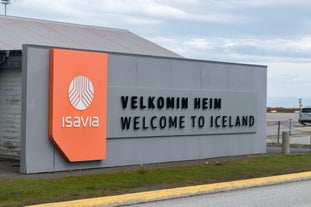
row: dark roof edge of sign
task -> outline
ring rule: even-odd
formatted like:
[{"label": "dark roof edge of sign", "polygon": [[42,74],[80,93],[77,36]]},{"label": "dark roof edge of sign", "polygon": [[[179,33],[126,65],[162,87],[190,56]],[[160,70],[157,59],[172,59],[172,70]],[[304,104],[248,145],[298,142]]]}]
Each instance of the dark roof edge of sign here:
[{"label": "dark roof edge of sign", "polygon": [[126,53],[114,52],[108,51],[92,50],[75,48],[57,47],[40,45],[28,44],[22,44],[23,48],[26,47],[45,48],[53,48],[64,49],[75,50],[86,51],[101,52],[111,54],[121,55],[128,56],[133,56],[148,57],[152,57],[162,59],[171,59],[183,61],[187,61],[204,62],[219,64],[239,65],[246,66],[252,66],[264,68],[267,68],[267,65],[252,64],[246,63],[225,62],[221,61],[202,60],[189,58],[181,57],[167,57],[163,56],[147,55],[138,54]]}]

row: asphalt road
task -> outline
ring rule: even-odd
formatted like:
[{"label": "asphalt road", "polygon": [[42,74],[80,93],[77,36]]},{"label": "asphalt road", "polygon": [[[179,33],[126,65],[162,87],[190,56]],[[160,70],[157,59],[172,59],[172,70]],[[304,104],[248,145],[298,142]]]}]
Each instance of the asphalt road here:
[{"label": "asphalt road", "polygon": [[264,207],[268,206],[279,207],[311,207],[311,180],[307,180],[309,181],[304,181],[289,183],[274,185],[232,191],[203,195],[161,201],[141,204],[130,205],[128,206],[143,207],[166,207],[170,206],[187,207],[206,207],[210,206],[225,207],[239,207],[243,206],[254,207]]}]

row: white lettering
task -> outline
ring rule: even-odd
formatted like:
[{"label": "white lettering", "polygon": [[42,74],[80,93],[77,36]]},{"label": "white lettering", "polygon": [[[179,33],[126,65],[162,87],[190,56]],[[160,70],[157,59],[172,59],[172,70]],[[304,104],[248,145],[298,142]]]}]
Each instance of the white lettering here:
[{"label": "white lettering", "polygon": [[67,127],[72,127],[72,122],[70,121],[72,117],[71,116],[67,116],[69,117],[66,117],[66,123],[67,123],[69,124],[65,127],[69,128]]},{"label": "white lettering", "polygon": [[92,120],[92,126],[95,127],[99,127],[99,118],[96,116],[94,116]]},{"label": "white lettering", "polygon": [[76,128],[85,127],[83,128],[90,127],[95,128],[99,127],[99,117],[97,116],[85,116],[87,117],[79,116],[63,116],[62,119],[62,128],[72,128],[72,127]]},{"label": "white lettering", "polygon": [[73,126],[76,128],[79,128],[80,126],[80,121],[81,123],[80,118],[81,117],[75,116],[74,116]]},{"label": "white lettering", "polygon": [[87,127],[86,126],[88,122],[89,117],[87,116],[85,121],[83,117],[81,117],[81,120],[83,127]]}]

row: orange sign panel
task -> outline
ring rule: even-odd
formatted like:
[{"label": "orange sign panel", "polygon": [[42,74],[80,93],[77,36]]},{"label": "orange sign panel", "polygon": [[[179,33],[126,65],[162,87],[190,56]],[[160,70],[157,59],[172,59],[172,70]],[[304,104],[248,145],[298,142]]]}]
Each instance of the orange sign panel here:
[{"label": "orange sign panel", "polygon": [[49,136],[52,141],[67,159],[70,162],[101,160],[106,159],[106,119],[107,97],[107,77],[108,55],[103,53],[56,49],[50,49],[50,56],[49,106]]}]

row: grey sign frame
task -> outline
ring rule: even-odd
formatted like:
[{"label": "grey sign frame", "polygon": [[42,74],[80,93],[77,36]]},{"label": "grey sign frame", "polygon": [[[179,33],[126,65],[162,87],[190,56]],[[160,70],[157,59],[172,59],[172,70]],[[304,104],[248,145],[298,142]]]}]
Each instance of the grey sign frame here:
[{"label": "grey sign frame", "polygon": [[[256,94],[257,98],[254,113],[256,117],[256,132],[247,133],[199,135],[182,135],[138,137],[127,137],[117,138],[109,135],[109,116],[108,119],[107,160],[72,163],[67,162],[61,154],[50,141],[48,137],[48,91],[49,69],[49,51],[51,47],[32,45],[23,45],[22,88],[22,98],[21,161],[20,172],[25,173],[52,172],[58,171],[95,168],[141,164],[201,159],[215,157],[265,153],[266,123],[265,114],[266,108],[267,66],[244,64],[228,63],[177,58],[168,58],[128,54],[108,53],[108,101],[111,97],[113,92],[112,88],[151,88],[155,90],[192,90],[233,91]],[[108,102],[108,111],[112,108],[114,103]]]}]

